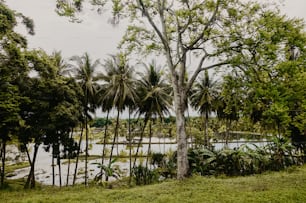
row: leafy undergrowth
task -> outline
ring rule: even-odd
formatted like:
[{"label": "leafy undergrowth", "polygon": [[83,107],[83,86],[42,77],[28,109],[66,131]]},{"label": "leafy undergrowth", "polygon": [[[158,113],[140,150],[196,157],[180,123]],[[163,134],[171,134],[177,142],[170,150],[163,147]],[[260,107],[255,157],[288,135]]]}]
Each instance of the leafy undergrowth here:
[{"label": "leafy undergrowth", "polygon": [[158,184],[127,189],[126,188],[116,189],[106,189],[96,186],[91,186],[87,188],[80,186],[64,188],[54,188],[45,186],[41,186],[34,190],[24,190],[19,187],[15,187],[12,182],[12,186],[7,189],[0,191],[0,202],[14,203],[23,202],[41,202],[45,203],[54,202],[63,202],[67,203],[84,202],[89,203],[108,202],[120,202],[124,203],[131,202],[165,202],[169,203],[174,202],[250,202],[306,202],[306,165],[299,167],[294,167],[281,172],[271,172],[259,175],[243,177],[224,177],[210,178],[197,176],[181,181],[171,180]]}]

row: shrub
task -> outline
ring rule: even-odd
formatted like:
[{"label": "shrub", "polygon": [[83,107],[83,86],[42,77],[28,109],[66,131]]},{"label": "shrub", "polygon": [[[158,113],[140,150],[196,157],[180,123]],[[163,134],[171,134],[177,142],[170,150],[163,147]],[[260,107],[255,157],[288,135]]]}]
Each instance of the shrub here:
[{"label": "shrub", "polygon": [[232,149],[223,149],[219,151],[213,151],[201,148],[191,149],[188,151],[189,167],[190,173],[196,173],[202,175],[218,175],[223,174],[231,176],[246,175],[261,173],[267,170],[280,170],[289,166],[302,164],[303,160],[300,155],[298,156],[295,149],[286,138],[274,138],[271,143],[266,146],[260,148],[253,144],[253,149],[247,145],[243,145],[238,148]]},{"label": "shrub", "polygon": [[159,175],[156,170],[151,170],[147,167],[141,166],[143,165],[138,165],[133,168],[132,173],[134,179],[136,183],[136,185],[146,185],[151,184],[155,182],[158,182],[159,176]]}]

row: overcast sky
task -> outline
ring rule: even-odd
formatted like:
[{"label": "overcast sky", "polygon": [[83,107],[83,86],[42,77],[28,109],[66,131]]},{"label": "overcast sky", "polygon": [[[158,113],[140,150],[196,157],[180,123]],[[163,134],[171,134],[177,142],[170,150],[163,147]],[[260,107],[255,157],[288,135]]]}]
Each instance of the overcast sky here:
[{"label": "overcast sky", "polygon": [[[55,0],[6,0],[7,5],[11,8],[20,12],[27,16],[31,17],[34,21],[36,34],[33,36],[27,36],[30,48],[41,48],[50,53],[55,50],[61,50],[63,55],[67,57],[74,55],[80,55],[87,51],[95,60],[96,58],[105,59],[108,54],[114,54],[117,52],[116,47],[124,32],[125,27],[123,23],[116,27],[111,26],[107,21],[110,15],[109,14],[99,15],[94,12],[87,12],[82,15],[83,23],[70,23],[67,18],[60,17],[54,12],[55,6]],[[289,17],[297,17],[306,19],[306,0],[283,0],[283,5],[281,8]]]},{"label": "overcast sky", "polygon": [[[61,50],[63,55],[67,57],[74,55],[80,55],[87,51],[94,59],[101,58],[105,58],[109,54],[114,54],[116,51],[116,46],[124,32],[124,26],[112,27],[107,21],[108,15],[99,15],[94,12],[86,12],[82,17],[84,23],[70,23],[67,18],[59,17],[55,12],[55,0],[6,0],[7,5],[11,8],[33,19],[35,24],[35,30],[36,34],[33,36],[27,36],[30,48],[41,48],[50,53],[54,50]],[[19,31],[23,31],[21,28]]]}]

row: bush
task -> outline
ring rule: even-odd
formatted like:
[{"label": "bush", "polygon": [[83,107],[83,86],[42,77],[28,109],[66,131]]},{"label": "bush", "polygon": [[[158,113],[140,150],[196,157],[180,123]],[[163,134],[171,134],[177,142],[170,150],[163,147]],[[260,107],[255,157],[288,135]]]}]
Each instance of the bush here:
[{"label": "bush", "polygon": [[148,168],[141,165],[137,165],[139,166],[135,166],[135,168],[133,168],[132,173],[134,179],[136,183],[136,185],[146,185],[151,184],[155,182],[158,182],[159,176],[159,175],[156,170],[151,170]]},{"label": "bush", "polygon": [[219,151],[213,151],[206,149],[198,148],[189,150],[188,154],[190,174],[195,173],[201,175],[218,175],[223,174],[231,176],[246,175],[261,173],[267,170],[280,170],[293,165],[299,165],[303,163],[302,156],[298,156],[295,149],[286,138],[275,138],[269,145],[262,147],[258,147],[254,145],[254,150],[246,145],[243,145],[238,148],[232,149],[223,149]]}]

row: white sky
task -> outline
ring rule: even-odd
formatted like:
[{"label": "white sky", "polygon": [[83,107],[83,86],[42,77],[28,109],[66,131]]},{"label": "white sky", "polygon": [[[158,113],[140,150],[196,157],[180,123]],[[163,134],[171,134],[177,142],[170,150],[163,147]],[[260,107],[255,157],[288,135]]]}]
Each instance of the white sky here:
[{"label": "white sky", "polygon": [[[33,19],[35,24],[35,36],[27,36],[29,48],[41,48],[50,54],[55,50],[61,51],[63,56],[67,58],[76,55],[81,55],[87,51],[93,60],[98,59],[102,61],[107,58],[109,54],[113,54],[117,53],[117,45],[125,31],[126,23],[122,23],[118,26],[114,27],[107,22],[111,14],[107,13],[99,15],[95,12],[85,12],[82,16],[83,23],[70,23],[67,18],[59,17],[55,12],[55,0],[6,0],[6,4],[12,9],[22,13],[27,16]],[[294,17],[303,18],[306,22],[306,0],[274,0],[277,1],[282,1],[281,10],[290,17]],[[25,34],[24,27],[19,27],[17,31]]]},{"label": "white sky", "polygon": [[[55,50],[60,50],[65,57],[70,57],[74,55],[81,55],[87,51],[93,59],[106,58],[108,54],[112,54],[116,53],[116,46],[124,32],[124,26],[121,25],[116,27],[111,26],[107,21],[108,14],[100,15],[94,12],[86,12],[82,17],[84,23],[70,23],[67,18],[61,17],[56,14],[54,10],[55,8],[55,0],[6,0],[7,5],[11,8],[33,19],[35,26],[35,36],[27,36],[28,42],[30,48],[41,48],[50,53]],[[24,32],[23,28],[19,28],[18,31]]]}]

